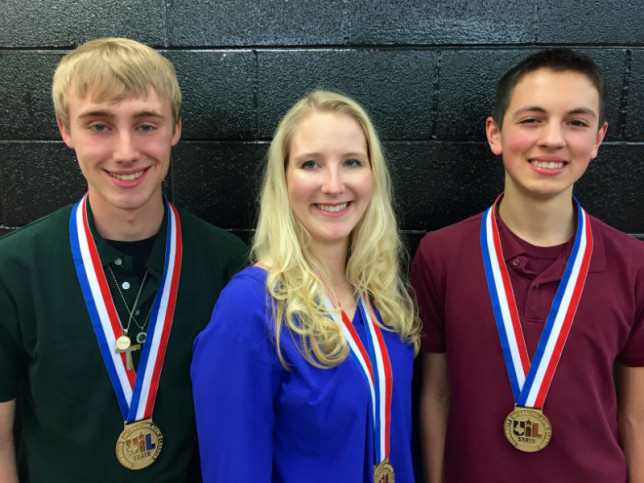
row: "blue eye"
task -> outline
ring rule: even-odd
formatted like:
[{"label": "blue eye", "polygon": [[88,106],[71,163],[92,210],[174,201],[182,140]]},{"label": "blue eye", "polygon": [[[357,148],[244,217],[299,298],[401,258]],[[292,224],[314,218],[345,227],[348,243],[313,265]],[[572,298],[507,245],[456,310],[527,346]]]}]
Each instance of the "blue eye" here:
[{"label": "blue eye", "polygon": [[312,169],[317,167],[318,165],[318,163],[312,160],[307,160],[302,163],[301,166],[302,169]]},{"label": "blue eye", "polygon": [[144,132],[149,132],[153,130],[154,130],[154,126],[146,124],[139,126],[139,129]]},{"label": "blue eye", "polygon": [[90,130],[91,129],[97,132],[103,132],[107,130],[107,126],[106,126],[103,124],[98,123],[90,126]]},{"label": "blue eye", "polygon": [[348,167],[358,167],[362,166],[362,162],[359,160],[355,159],[351,158],[353,159],[348,159],[344,161],[344,165]]}]

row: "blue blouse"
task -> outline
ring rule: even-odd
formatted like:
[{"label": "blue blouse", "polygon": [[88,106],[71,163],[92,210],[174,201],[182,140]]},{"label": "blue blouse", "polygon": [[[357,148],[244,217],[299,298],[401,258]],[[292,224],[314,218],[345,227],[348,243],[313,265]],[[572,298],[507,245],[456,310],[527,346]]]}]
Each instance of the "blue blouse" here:
[{"label": "blue blouse", "polygon": [[[218,298],[209,326],[195,339],[191,374],[204,482],[373,482],[374,439],[370,423],[370,396],[366,381],[352,359],[348,357],[336,367],[325,369],[316,368],[305,360],[288,330],[282,332],[280,341],[283,354],[291,369],[285,369],[278,359],[274,342],[274,325],[266,288],[266,271],[257,267],[248,267],[234,277]],[[392,366],[393,382],[390,447],[390,461],[395,470],[396,483],[413,482],[411,414],[411,389],[413,349],[394,333],[382,331]],[[365,325],[357,309],[353,324],[361,340],[366,344]]]}]

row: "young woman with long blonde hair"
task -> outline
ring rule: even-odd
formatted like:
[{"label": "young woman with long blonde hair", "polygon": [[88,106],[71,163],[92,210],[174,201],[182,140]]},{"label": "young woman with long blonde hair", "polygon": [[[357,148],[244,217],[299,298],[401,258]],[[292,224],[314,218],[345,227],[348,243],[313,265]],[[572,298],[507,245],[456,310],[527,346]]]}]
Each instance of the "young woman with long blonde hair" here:
[{"label": "young woman with long blonde hair", "polygon": [[391,182],[376,132],[364,110],[350,98],[327,91],[315,91],[294,105],[280,123],[270,146],[260,203],[260,213],[252,248],[255,265],[240,272],[222,293],[216,305],[210,325],[195,341],[192,374],[204,481],[260,482],[265,481],[347,481],[356,482],[413,481],[411,450],[411,383],[413,359],[419,344],[419,323],[415,307],[400,273],[399,257],[403,251],[391,202]]}]

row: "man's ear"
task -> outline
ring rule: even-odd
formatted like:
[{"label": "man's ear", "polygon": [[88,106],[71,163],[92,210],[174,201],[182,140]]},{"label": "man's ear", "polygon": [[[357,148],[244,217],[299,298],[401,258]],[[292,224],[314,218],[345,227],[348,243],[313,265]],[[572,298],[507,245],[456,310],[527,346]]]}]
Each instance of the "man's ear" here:
[{"label": "man's ear", "polygon": [[608,126],[608,123],[605,121],[598,131],[595,140],[595,142],[590,159],[595,159],[597,156],[599,148],[606,134]]},{"label": "man's ear", "polygon": [[74,149],[74,147],[69,130],[65,127],[62,121],[63,120],[58,119],[57,122],[60,133],[65,143],[69,148]]},{"label": "man's ear", "polygon": [[486,134],[489,146],[492,152],[496,155],[501,155],[502,153],[501,130],[492,117],[488,117],[486,120]]},{"label": "man's ear", "polygon": [[180,138],[182,129],[182,121],[181,117],[179,117],[174,127],[173,138],[172,136],[171,146],[175,146],[178,142]]}]

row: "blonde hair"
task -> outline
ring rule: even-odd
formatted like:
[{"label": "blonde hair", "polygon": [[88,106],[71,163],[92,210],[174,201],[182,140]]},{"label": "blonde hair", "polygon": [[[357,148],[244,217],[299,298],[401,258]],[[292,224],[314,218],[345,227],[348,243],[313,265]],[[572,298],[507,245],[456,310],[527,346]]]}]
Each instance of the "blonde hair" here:
[{"label": "blonde hair", "polygon": [[168,60],[153,49],[133,40],[122,38],[103,38],[86,42],[64,57],[58,65],[53,78],[52,95],[56,117],[69,130],[68,93],[71,87],[79,97],[84,97],[91,88],[95,102],[116,101],[130,97],[146,97],[151,86],[160,97],[170,99],[175,124],[180,117],[181,95],[174,67]]},{"label": "blonde hair", "polygon": [[356,295],[365,294],[380,311],[385,329],[397,333],[418,351],[420,323],[414,303],[401,276],[399,260],[404,251],[397,229],[397,225],[392,206],[391,182],[377,134],[365,111],[353,100],[336,93],[321,90],[313,92],[295,104],[287,113],[278,126],[268,152],[267,163],[260,200],[259,218],[252,246],[252,256],[268,268],[267,286],[275,319],[275,332],[277,352],[282,364],[287,367],[279,342],[284,323],[294,339],[299,339],[299,347],[306,360],[316,367],[332,367],[343,361],[349,353],[348,345],[338,324],[329,318],[329,312],[324,306],[324,283],[322,277],[326,276],[326,267],[310,249],[310,235],[294,215],[289,202],[285,171],[288,164],[291,141],[295,129],[302,120],[316,112],[329,112],[351,116],[360,126],[365,134],[373,179],[373,194],[365,213],[351,234],[345,276],[354,288]]}]

